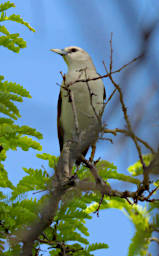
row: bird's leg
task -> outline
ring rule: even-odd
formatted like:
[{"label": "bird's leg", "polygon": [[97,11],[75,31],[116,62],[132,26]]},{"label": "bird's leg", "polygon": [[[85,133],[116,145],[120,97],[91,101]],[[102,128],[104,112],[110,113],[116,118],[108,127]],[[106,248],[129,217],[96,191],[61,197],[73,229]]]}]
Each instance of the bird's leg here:
[{"label": "bird's leg", "polygon": [[94,157],[96,149],[96,144],[94,144],[90,147],[92,147],[91,155],[89,159],[90,162],[93,162]]}]

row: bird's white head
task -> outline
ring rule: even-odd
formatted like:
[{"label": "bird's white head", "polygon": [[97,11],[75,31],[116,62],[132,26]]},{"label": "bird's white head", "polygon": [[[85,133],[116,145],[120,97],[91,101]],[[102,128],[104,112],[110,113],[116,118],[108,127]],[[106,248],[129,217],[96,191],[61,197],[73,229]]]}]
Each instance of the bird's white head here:
[{"label": "bird's white head", "polygon": [[95,70],[95,68],[93,64],[92,60],[88,53],[81,48],[76,46],[72,46],[62,49],[52,49],[50,50],[62,56],[67,64],[69,69],[78,70],[86,68]]}]

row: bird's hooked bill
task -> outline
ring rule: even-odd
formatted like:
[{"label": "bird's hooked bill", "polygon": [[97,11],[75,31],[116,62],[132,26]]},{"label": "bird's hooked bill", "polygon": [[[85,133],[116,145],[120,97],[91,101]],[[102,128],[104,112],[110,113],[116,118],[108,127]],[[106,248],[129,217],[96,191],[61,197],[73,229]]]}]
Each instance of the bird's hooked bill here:
[{"label": "bird's hooked bill", "polygon": [[63,56],[64,55],[68,54],[67,53],[65,50],[61,49],[50,49],[51,51]]}]

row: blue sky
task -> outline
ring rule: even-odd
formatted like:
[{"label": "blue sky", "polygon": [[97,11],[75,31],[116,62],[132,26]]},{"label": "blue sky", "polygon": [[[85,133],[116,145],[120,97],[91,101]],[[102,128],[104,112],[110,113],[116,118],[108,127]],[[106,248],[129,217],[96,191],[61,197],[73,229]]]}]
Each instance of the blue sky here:
[{"label": "blue sky", "polygon": [[[56,126],[56,117],[57,101],[60,87],[55,84],[61,82],[59,71],[67,72],[67,68],[61,57],[50,52],[49,49],[54,48],[62,48],[72,45],[76,45],[85,49],[91,55],[98,72],[104,74],[103,59],[108,65],[110,56],[109,47],[110,33],[113,32],[113,40],[114,58],[113,63],[114,69],[128,62],[139,54],[142,46],[141,29],[148,26],[156,20],[159,9],[159,3],[154,0],[144,0],[136,1],[95,0],[91,1],[80,0],[76,1],[72,0],[67,1],[65,0],[33,0],[13,0],[17,7],[10,12],[19,14],[36,29],[36,33],[30,32],[23,26],[19,24],[5,23],[11,32],[19,32],[22,37],[27,41],[27,48],[22,50],[19,54],[11,52],[4,48],[1,48],[1,74],[4,75],[6,80],[17,82],[25,87],[32,94],[32,99],[25,100],[23,104],[19,105],[22,116],[18,121],[19,124],[27,124],[43,133],[44,138],[41,142],[43,148],[43,152],[47,152],[59,156],[59,150]],[[95,253],[96,256],[108,255],[114,256],[118,255],[127,256],[128,248],[131,239],[134,233],[134,229],[128,218],[119,211],[111,209],[100,213],[100,218],[94,216],[92,221],[88,221],[87,225],[91,234],[90,239],[91,242],[105,242],[109,244],[110,248],[105,251]],[[140,103],[140,98],[143,92],[147,92],[148,88],[152,80],[152,72],[149,72],[148,66],[140,66],[137,71],[133,71],[130,75],[131,79],[126,86],[130,86],[125,99],[133,121],[136,121],[133,109],[139,104],[137,111],[142,110]],[[128,166],[138,159],[132,143],[127,143],[127,157],[125,157],[125,150],[121,153],[123,149],[120,143],[112,145],[101,141],[98,145],[97,155],[114,163],[124,172]],[[8,160],[6,166],[9,173],[9,177],[15,185],[24,174],[22,167],[33,167],[38,168],[44,163],[35,157],[37,153],[32,150],[25,152],[18,150],[18,152],[8,152]],[[123,127],[124,123],[121,110],[119,106],[112,105],[114,101],[111,103],[105,111],[104,118],[109,128]],[[159,116],[158,112],[151,112],[156,103],[157,95],[152,95],[150,104],[145,107],[147,113],[153,113],[144,117],[138,130],[138,134],[146,137],[149,131],[149,127],[145,127],[145,121],[157,122]],[[156,33],[153,45],[153,49],[150,50],[151,56],[157,56],[159,52],[158,44],[154,43],[158,40]],[[104,81],[108,97],[113,88],[109,81]],[[125,87],[125,77],[117,74],[116,79],[122,81]],[[112,107],[116,110],[112,112]]]}]

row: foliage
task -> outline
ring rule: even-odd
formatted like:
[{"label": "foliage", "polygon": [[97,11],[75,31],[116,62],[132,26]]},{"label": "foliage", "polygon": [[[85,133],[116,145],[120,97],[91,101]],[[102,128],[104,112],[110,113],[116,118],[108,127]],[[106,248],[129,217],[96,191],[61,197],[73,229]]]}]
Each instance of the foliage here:
[{"label": "foliage", "polygon": [[[0,75],[0,115],[1,113],[0,120],[0,161],[1,179],[0,183],[1,187],[7,187],[11,189],[15,186],[8,180],[7,172],[4,168],[2,163],[6,158],[6,151],[10,149],[15,150],[19,147],[26,151],[30,148],[35,148],[33,149],[41,150],[41,145],[37,142],[33,140],[30,136],[32,136],[38,139],[42,139],[42,134],[38,132],[34,129],[28,126],[20,126],[14,123],[20,116],[19,111],[15,103],[23,102],[23,97],[31,98],[29,92],[20,85],[12,82],[4,81],[4,76]],[[17,40],[9,33],[4,25],[2,27],[0,24],[0,46],[1,45],[13,51],[18,52],[23,47],[25,43],[23,39],[18,38],[20,34],[17,34]],[[16,6],[14,4],[8,1],[0,4],[0,14],[1,12],[0,23],[7,20],[14,21],[20,23],[24,25],[30,29],[33,30],[28,23],[23,21],[23,19],[19,16],[14,14],[8,17],[4,11]],[[5,41],[3,36],[1,34],[5,34]],[[21,41],[23,44],[17,43]],[[24,135],[30,135],[28,136]]]},{"label": "foliage", "polygon": [[[143,170],[142,165],[140,161],[140,160],[138,161],[133,165],[128,168],[128,170],[133,176],[137,176],[143,174]],[[148,155],[143,155],[143,159],[147,167],[149,165],[151,160],[152,160],[153,157],[152,154],[146,154]]]},{"label": "foliage", "polygon": [[13,8],[15,7],[14,3],[12,3],[9,1],[8,1],[1,4],[0,5],[0,21],[2,25],[0,25],[0,45],[5,47],[12,51],[16,52],[17,53],[19,52],[21,48],[25,48],[26,46],[26,42],[23,40],[24,39],[19,37],[19,33],[10,33],[7,29],[5,25],[2,24],[7,21],[11,21],[25,25],[28,29],[34,32],[36,31],[31,27],[29,23],[24,21],[20,16],[20,15],[13,14],[9,16],[7,16],[6,11],[11,8]]},{"label": "foliage", "polygon": [[[38,141],[34,141],[31,137],[42,139],[42,134],[34,129],[26,125],[22,126],[17,125],[15,122],[19,117],[20,119],[20,114],[16,104],[22,102],[24,97],[31,98],[29,92],[20,85],[12,82],[4,81],[4,76],[0,75],[0,143],[0,186],[2,191],[0,193],[0,238],[0,249],[1,255],[5,245],[4,239],[16,230],[23,224],[23,220],[27,224],[34,220],[38,210],[38,204],[35,199],[35,201],[31,201],[27,199],[22,202],[15,202],[6,196],[4,192],[4,188],[13,191],[17,190],[12,183],[8,178],[8,174],[4,167],[3,163],[6,159],[6,152],[10,149],[15,150],[19,147],[23,150],[28,150],[31,148],[38,150],[41,150],[41,146]],[[19,37],[19,34],[11,34],[3,24],[4,22],[9,21],[23,24],[25,26],[34,32],[34,29],[18,15],[13,14],[7,17],[6,11],[11,8],[16,6],[9,1],[0,4],[0,21],[2,25],[0,25],[0,45],[5,47],[14,52],[19,52],[21,48],[26,47],[26,43],[23,39]],[[9,249],[8,252],[3,253],[5,255],[12,255],[19,251],[19,244],[12,249]],[[34,208],[37,203],[36,209]]]},{"label": "foliage", "polygon": [[[40,236],[38,241],[35,244],[35,253],[37,248],[42,249],[42,245],[48,246],[48,252],[52,255],[60,255],[62,248],[65,248],[65,254],[74,256],[81,255],[93,255],[92,252],[99,249],[107,249],[108,245],[104,243],[100,243],[90,244],[88,239],[89,233],[85,225],[87,220],[92,218],[91,214],[97,210],[101,195],[93,192],[85,193],[81,193],[73,191],[69,191],[64,197],[60,204],[56,215],[49,225]],[[2,238],[6,237],[5,230],[9,233],[14,233],[16,229],[21,228],[19,229],[25,228],[26,225],[37,219],[38,213],[43,204],[44,200],[48,197],[48,192],[50,181],[49,175],[45,169],[29,169],[23,168],[27,175],[20,180],[16,187],[11,187],[12,193],[8,204],[2,196],[3,210],[1,214],[1,219],[3,219],[3,229],[1,225],[3,235]],[[105,196],[101,205],[100,210],[106,210],[113,208],[120,210],[127,216],[134,225],[136,231],[130,245],[128,254],[129,256],[138,255],[142,256],[147,255],[147,251],[150,243],[150,239],[154,228],[159,227],[159,218],[156,214],[153,219],[149,216],[153,210],[153,203],[151,203],[151,207],[143,207],[139,205],[132,205],[124,199],[118,198],[109,198]],[[107,161],[102,161],[97,164],[101,176],[106,180],[112,179],[112,172],[115,180],[116,179],[123,181],[130,182],[134,185],[134,180],[128,180],[126,175],[124,176],[120,176],[115,166]],[[45,153],[37,155],[39,157],[48,161],[52,168],[55,168],[58,159],[57,157]],[[89,170],[83,167],[79,168],[79,176],[88,178]],[[6,255],[15,250],[15,248],[11,246]],[[38,196],[33,200],[33,191]],[[20,250],[20,247],[16,246],[16,250]],[[42,195],[39,192],[44,191]],[[25,192],[29,193],[27,196]]]}]

